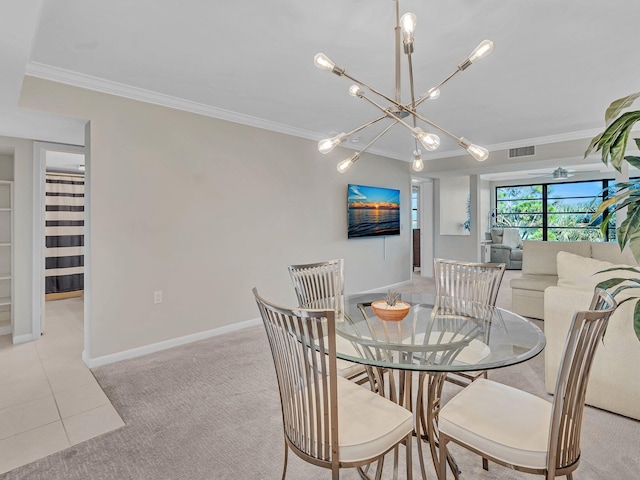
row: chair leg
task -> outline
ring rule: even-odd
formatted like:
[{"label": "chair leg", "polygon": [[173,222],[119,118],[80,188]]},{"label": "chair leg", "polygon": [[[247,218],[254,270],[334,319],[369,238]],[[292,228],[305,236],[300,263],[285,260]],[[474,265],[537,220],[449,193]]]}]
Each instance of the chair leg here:
[{"label": "chair leg", "polygon": [[440,436],[439,441],[439,472],[437,476],[439,480],[446,480],[447,458],[446,439]]},{"label": "chair leg", "polygon": [[283,469],[282,480],[285,480],[287,468],[288,456],[288,446],[285,439],[284,459]]},{"label": "chair leg", "polygon": [[411,432],[406,438],[405,442],[406,456],[406,461],[407,479],[413,479],[412,470],[412,445],[413,435]]},{"label": "chair leg", "polygon": [[567,474],[566,478],[568,479],[566,480],[573,480],[573,478],[572,473],[568,474]]},{"label": "chair leg", "polygon": [[488,461],[487,459],[483,457],[482,460],[483,469],[486,471],[490,470],[489,469],[488,465]]}]

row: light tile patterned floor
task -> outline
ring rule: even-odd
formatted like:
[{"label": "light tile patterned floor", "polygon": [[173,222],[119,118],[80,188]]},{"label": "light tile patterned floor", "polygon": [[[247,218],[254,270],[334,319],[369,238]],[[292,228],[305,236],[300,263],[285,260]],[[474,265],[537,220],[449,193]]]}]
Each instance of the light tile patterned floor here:
[{"label": "light tile patterned floor", "polygon": [[46,302],[46,331],[39,341],[12,346],[10,335],[0,336],[0,474],[123,426],[123,422],[81,358],[83,343],[83,300],[80,297]]}]

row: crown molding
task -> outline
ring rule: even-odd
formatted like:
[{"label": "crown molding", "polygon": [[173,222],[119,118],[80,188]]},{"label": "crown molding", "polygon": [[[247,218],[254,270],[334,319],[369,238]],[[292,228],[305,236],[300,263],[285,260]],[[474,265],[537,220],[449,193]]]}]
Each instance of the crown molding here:
[{"label": "crown molding", "polygon": [[[517,148],[529,146],[536,146],[548,144],[560,143],[570,141],[586,139],[590,139],[602,132],[605,129],[604,128],[571,132],[560,134],[519,140],[485,146],[490,152],[503,151],[513,148]],[[448,151],[439,153],[428,153],[423,157],[427,160],[456,157],[465,155],[464,151]]]},{"label": "crown molding", "polygon": [[90,90],[175,109],[271,131],[308,139],[319,140],[318,134],[314,132],[219,108],[124,84],[60,68],[50,66],[36,62],[28,62],[26,70],[26,75],[69,85]]},{"label": "crown molding", "polygon": [[[227,110],[116,82],[72,71],[35,62],[28,62],[26,69],[26,75],[103,93],[109,94],[223,120],[293,136],[316,141],[323,137],[319,133]],[[520,140],[485,146],[490,152],[533,145],[538,145],[555,143],[595,137],[603,129],[594,129]],[[367,152],[393,159],[410,162],[412,158],[393,151],[372,147]],[[461,156],[466,154],[460,149],[432,153],[424,152],[424,160],[431,160]],[[341,147],[358,151],[358,146],[346,145]]]}]

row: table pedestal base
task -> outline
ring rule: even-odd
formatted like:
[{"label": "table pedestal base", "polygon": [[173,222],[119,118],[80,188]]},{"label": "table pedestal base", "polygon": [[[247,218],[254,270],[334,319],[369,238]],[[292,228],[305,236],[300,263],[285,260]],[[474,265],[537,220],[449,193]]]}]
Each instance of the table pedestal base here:
[{"label": "table pedestal base", "polygon": [[[438,373],[416,372],[418,376],[417,389],[413,386],[414,372],[409,370],[390,370],[372,367],[368,367],[370,382],[375,391],[414,413],[414,432],[419,460],[422,479],[427,480],[423,447],[424,441],[428,443],[435,471],[437,476],[439,469],[439,455],[438,432],[437,424],[442,391],[446,377],[446,373]],[[459,480],[459,469],[451,455],[447,455],[447,460],[455,479]],[[396,451],[396,464],[397,462],[397,449]],[[393,473],[397,473],[396,467]]]}]

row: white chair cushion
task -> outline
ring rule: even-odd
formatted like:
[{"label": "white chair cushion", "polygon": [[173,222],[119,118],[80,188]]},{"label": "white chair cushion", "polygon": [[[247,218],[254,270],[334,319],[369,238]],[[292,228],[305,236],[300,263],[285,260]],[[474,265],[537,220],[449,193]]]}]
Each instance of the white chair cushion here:
[{"label": "white chair cushion", "polygon": [[[364,365],[338,358],[336,363],[337,367],[337,375],[346,378],[350,378],[366,371]],[[345,354],[358,358],[361,356],[354,347],[351,341],[339,336],[336,336],[336,342],[337,350]]]},{"label": "white chair cushion", "polygon": [[546,468],[548,441],[552,404],[545,400],[525,392],[503,384],[480,378],[470,384],[444,406],[439,413],[439,431],[449,436],[473,447],[483,453],[510,464],[533,468]]},{"label": "white chair cushion", "polygon": [[[364,365],[338,358],[336,360],[336,365],[337,375],[344,378],[351,378],[361,373],[365,373],[366,370]],[[343,353],[347,354],[356,358],[360,358],[361,356],[350,341],[340,336],[336,336],[336,342],[337,350]],[[324,337],[324,345],[328,345],[327,337]]]},{"label": "white chair cushion", "polygon": [[[490,347],[485,343],[476,339],[474,339],[458,353],[452,364],[462,364],[475,365],[490,355],[491,351]],[[446,345],[448,343],[456,342],[464,340],[464,335],[460,334],[455,334],[451,332],[431,332],[429,340],[429,344],[435,345],[440,344]],[[408,339],[403,342],[408,343],[420,344],[424,343],[425,334],[416,334],[414,340]],[[435,356],[439,360],[442,354],[440,352]]]},{"label": "white chair cushion", "polygon": [[338,376],[338,408],[339,452],[340,462],[356,462],[375,457],[383,453],[413,431],[413,415],[408,410],[369,390]]}]

